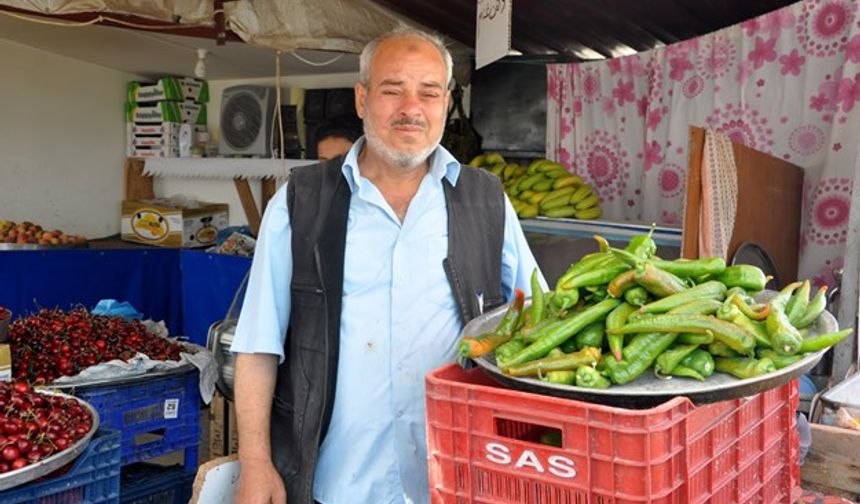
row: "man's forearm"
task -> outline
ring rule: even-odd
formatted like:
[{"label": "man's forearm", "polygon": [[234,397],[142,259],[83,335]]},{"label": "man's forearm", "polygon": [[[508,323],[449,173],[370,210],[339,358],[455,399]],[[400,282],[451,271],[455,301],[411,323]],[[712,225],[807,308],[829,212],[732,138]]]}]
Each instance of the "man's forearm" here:
[{"label": "man's forearm", "polygon": [[234,394],[235,398],[239,439],[239,461],[271,460],[270,439],[270,417],[278,363],[278,356],[270,354],[245,354],[241,353],[237,355]]}]

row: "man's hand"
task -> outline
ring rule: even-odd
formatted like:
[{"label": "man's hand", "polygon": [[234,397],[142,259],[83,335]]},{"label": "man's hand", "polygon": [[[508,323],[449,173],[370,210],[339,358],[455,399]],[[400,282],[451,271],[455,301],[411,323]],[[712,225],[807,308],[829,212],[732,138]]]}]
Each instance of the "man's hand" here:
[{"label": "man's hand", "polygon": [[241,471],[235,504],[287,504],[286,490],[282,479],[270,460],[259,459],[241,461]]}]

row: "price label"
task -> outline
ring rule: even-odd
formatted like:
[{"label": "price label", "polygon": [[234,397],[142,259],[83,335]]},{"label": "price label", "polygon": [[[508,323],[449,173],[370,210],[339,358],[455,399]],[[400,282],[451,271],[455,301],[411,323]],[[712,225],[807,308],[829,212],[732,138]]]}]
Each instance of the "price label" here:
[{"label": "price label", "polygon": [[166,399],[164,403],[164,419],[174,419],[178,418],[179,403],[179,399],[175,398],[173,399]]}]

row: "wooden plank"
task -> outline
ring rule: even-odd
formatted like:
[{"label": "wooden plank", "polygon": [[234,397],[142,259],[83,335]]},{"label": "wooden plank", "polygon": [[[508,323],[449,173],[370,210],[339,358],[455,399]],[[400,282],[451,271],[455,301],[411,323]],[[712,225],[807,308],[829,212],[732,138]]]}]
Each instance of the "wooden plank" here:
[{"label": "wooden plank", "polygon": [[144,160],[139,158],[127,158],[124,164],[124,199],[128,200],[141,199],[150,199],[154,198],[153,177],[143,175],[144,165]]},{"label": "wooden plank", "polygon": [[689,134],[687,180],[682,237],[681,258],[698,258],[698,243],[700,222],[701,190],[701,166],[704,153],[705,129],[697,127],[689,127]]},{"label": "wooden plank", "polygon": [[261,212],[265,212],[265,210],[270,200],[274,195],[276,191],[276,182],[274,178],[268,177],[262,179],[261,186]]},{"label": "wooden plank", "polygon": [[803,169],[784,160],[733,142],[733,149],[738,179],[737,211],[733,233],[729,244],[727,257],[732,258],[740,243],[752,240],[762,246],[774,261],[781,284],[785,285],[797,279],[802,199]]},{"label": "wooden plank", "polygon": [[856,495],[860,493],[860,460],[857,456],[860,451],[860,431],[856,431],[832,426],[817,424],[810,424],[812,431],[812,444],[803,465],[801,467],[801,479],[805,488],[807,483]]},{"label": "wooden plank", "polygon": [[247,179],[237,177],[234,181],[240,200],[250,228],[255,237],[258,235],[261,217]]}]

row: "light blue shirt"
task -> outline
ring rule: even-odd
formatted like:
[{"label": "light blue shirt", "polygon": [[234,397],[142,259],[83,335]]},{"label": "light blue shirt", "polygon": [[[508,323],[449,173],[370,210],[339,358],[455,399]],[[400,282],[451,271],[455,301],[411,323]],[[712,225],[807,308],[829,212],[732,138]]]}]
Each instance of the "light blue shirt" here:
[{"label": "light blue shirt", "polygon": [[[321,448],[314,483],[314,498],[324,504],[364,503],[424,503],[429,501],[425,423],[424,377],[429,371],[455,359],[461,325],[452,292],[441,263],[447,256],[448,222],[442,177],[456,185],[461,166],[448,151],[439,146],[430,159],[430,166],[401,223],[378,189],[359,173],[357,157],[365,142],[360,138],[346,156],[342,171],[352,192],[347,226],[337,381],[331,422]],[[282,358],[290,306],[291,232],[286,203],[286,190],[283,186],[269,203],[263,219],[245,299],[231,349],[235,352],[277,354]],[[507,198],[501,272],[503,292],[509,300],[515,287],[530,293],[529,278],[536,264],[510,202]]]}]

